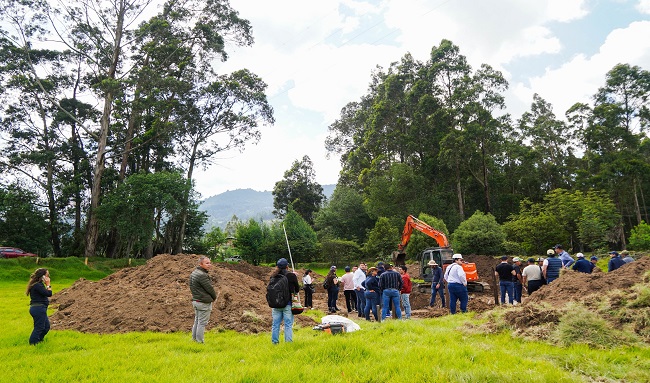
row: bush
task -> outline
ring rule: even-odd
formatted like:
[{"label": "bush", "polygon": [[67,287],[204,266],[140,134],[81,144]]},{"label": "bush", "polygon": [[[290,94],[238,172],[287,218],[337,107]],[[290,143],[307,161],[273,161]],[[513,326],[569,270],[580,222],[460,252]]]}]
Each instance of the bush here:
[{"label": "bush", "polygon": [[471,217],[461,223],[453,234],[453,244],[456,251],[467,254],[475,254],[496,255],[503,251],[503,245],[506,237],[502,226],[497,223],[495,217],[490,214],[485,214],[477,210]]},{"label": "bush", "polygon": [[322,242],[322,259],[328,261],[332,265],[338,264],[340,262],[348,262],[352,260],[361,259],[362,255],[361,249],[357,243],[353,241],[341,240],[327,240]]},{"label": "bush", "polygon": [[569,346],[575,343],[587,344],[592,347],[603,348],[610,348],[618,346],[629,341],[620,330],[615,329],[610,326],[607,321],[597,314],[578,304],[572,304],[567,306],[566,313],[562,316],[553,336],[558,343],[564,346]]},{"label": "bush", "polygon": [[642,220],[639,225],[633,228],[629,240],[629,248],[636,250],[650,250],[650,226]]}]

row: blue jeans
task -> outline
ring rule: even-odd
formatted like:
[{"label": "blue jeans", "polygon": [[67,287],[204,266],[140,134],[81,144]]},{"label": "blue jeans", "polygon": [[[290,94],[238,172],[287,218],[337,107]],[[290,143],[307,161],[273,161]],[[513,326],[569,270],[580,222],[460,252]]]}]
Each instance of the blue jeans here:
[{"label": "blue jeans", "polygon": [[514,286],[514,300],[519,303],[521,303],[522,296],[523,290],[523,285],[520,283],[516,283],[515,281]]},{"label": "blue jeans", "polygon": [[284,336],[285,342],[292,342],[293,338],[293,332],[292,328],[294,320],[293,315],[291,311],[292,304],[290,302],[286,307],[282,308],[272,308],[272,344],[279,344],[280,323],[284,320]]},{"label": "blue jeans", "polygon": [[500,281],[499,284],[500,288],[501,296],[500,300],[501,304],[505,304],[505,297],[507,291],[508,296],[508,300],[510,304],[513,304],[514,296],[514,283],[511,281]]},{"label": "blue jeans", "polygon": [[29,345],[35,345],[43,340],[45,336],[50,330],[50,324],[49,319],[47,315],[47,306],[43,305],[32,305],[29,310],[30,314],[33,318],[34,328],[29,339]]},{"label": "blue jeans", "polygon": [[441,307],[446,307],[445,297],[444,292],[444,285],[441,283],[439,288],[435,289],[437,284],[432,284],[431,297],[430,301],[429,306],[433,307],[435,304],[436,295],[439,295],[441,300]]},{"label": "blue jeans", "polygon": [[366,298],[365,297],[365,290],[361,289],[354,291],[356,292],[357,304],[357,309],[359,317],[365,315]]},{"label": "blue jeans", "polygon": [[327,290],[328,292],[328,308],[330,312],[334,311],[335,312],[337,308],[336,305],[338,297],[339,288],[337,287],[331,287]]},{"label": "blue jeans", "polygon": [[192,339],[199,343],[204,343],[204,334],[206,325],[208,324],[212,309],[212,303],[206,303],[202,302],[192,301],[195,313],[195,318],[194,323],[192,329]]},{"label": "blue jeans", "polygon": [[367,291],[364,293],[365,297],[364,316],[366,320],[370,320],[370,316],[369,316],[371,309],[376,321],[379,321],[377,310],[377,306],[379,302],[378,300],[379,294],[376,292],[369,292]]},{"label": "blue jeans", "polygon": [[396,313],[396,317],[400,320],[402,316],[401,313],[399,297],[401,295],[397,289],[387,289],[382,291],[383,306],[382,309],[382,319],[388,317],[389,307],[392,302],[392,304],[394,309]]},{"label": "blue jeans", "polygon": [[411,315],[410,294],[402,294],[404,293],[400,294],[400,299],[405,311],[405,317],[406,319],[410,319]]},{"label": "blue jeans", "polygon": [[460,309],[463,313],[467,312],[468,295],[468,291],[466,286],[462,284],[458,283],[449,283],[448,288],[450,303],[450,313],[455,315],[456,311],[457,300],[461,301],[460,302]]}]

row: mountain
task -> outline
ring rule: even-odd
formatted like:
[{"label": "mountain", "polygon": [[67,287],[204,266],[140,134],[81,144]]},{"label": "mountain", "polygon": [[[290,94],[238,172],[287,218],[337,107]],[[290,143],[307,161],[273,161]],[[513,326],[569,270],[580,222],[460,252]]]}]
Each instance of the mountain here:
[{"label": "mountain", "polygon": [[[202,201],[199,209],[207,212],[208,216],[208,220],[204,226],[205,231],[216,226],[224,228],[234,215],[238,217],[240,221],[247,221],[252,218],[256,220],[269,221],[274,220],[273,209],[273,196],[271,191],[256,191],[252,189],[237,189],[212,196]],[[321,185],[325,196],[329,199],[331,197],[336,185]]]}]

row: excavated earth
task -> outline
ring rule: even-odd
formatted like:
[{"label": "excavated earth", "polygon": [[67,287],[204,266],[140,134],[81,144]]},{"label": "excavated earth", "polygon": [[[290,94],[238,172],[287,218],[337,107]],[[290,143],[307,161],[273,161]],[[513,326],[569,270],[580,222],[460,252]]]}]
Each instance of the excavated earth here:
[{"label": "excavated earth", "polygon": [[[50,318],[53,329],[69,329],[93,333],[119,333],[137,331],[150,331],[163,332],[190,331],[194,317],[188,281],[189,275],[196,266],[199,255],[191,254],[176,255],[159,255],[148,261],[145,265],[123,269],[97,282],[80,279],[70,287],[55,294],[51,302],[58,309]],[[273,268],[251,265],[245,262],[236,264],[214,263],[210,275],[218,294],[208,328],[223,328],[245,333],[255,333],[271,331],[271,310],[265,301],[265,287]],[[576,273],[565,274],[551,285],[545,286],[531,297],[525,299],[524,304],[543,300],[553,304],[560,304],[579,296],[583,296],[598,290],[608,291],[614,288],[630,286],[638,280],[639,273],[650,268],[650,258],[646,257],[610,274],[598,273],[591,275]],[[483,292],[470,294],[468,309],[475,312],[482,312],[494,308],[495,292],[494,267],[500,262],[492,257],[477,255],[468,255],[465,260],[476,264],[481,281],[490,287]],[[414,318],[436,317],[448,314],[448,310],[440,307],[439,298],[435,308],[428,307],[430,296],[429,290],[422,294],[415,287],[410,297]],[[313,298],[315,309],[327,310],[327,293],[321,286],[325,276],[316,275],[316,291]],[[313,326],[315,322],[310,316],[296,315],[296,322],[303,327]],[[346,315],[344,294],[340,291],[338,303],[342,315]],[[418,276],[417,265],[409,265],[409,274]],[[297,273],[301,277],[305,270],[299,269]],[[358,320],[354,312],[351,317]]]}]

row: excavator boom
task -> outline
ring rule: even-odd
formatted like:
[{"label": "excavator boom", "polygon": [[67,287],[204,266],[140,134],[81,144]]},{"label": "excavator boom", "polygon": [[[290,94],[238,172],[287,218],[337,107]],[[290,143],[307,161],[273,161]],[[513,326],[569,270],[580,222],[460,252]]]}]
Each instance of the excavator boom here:
[{"label": "excavator boom", "polygon": [[401,242],[398,246],[398,252],[403,253],[409,241],[413,231],[415,229],[435,239],[440,247],[449,247],[448,239],[444,233],[435,229],[429,225],[413,216],[414,215],[409,215],[406,220],[402,236]]}]

